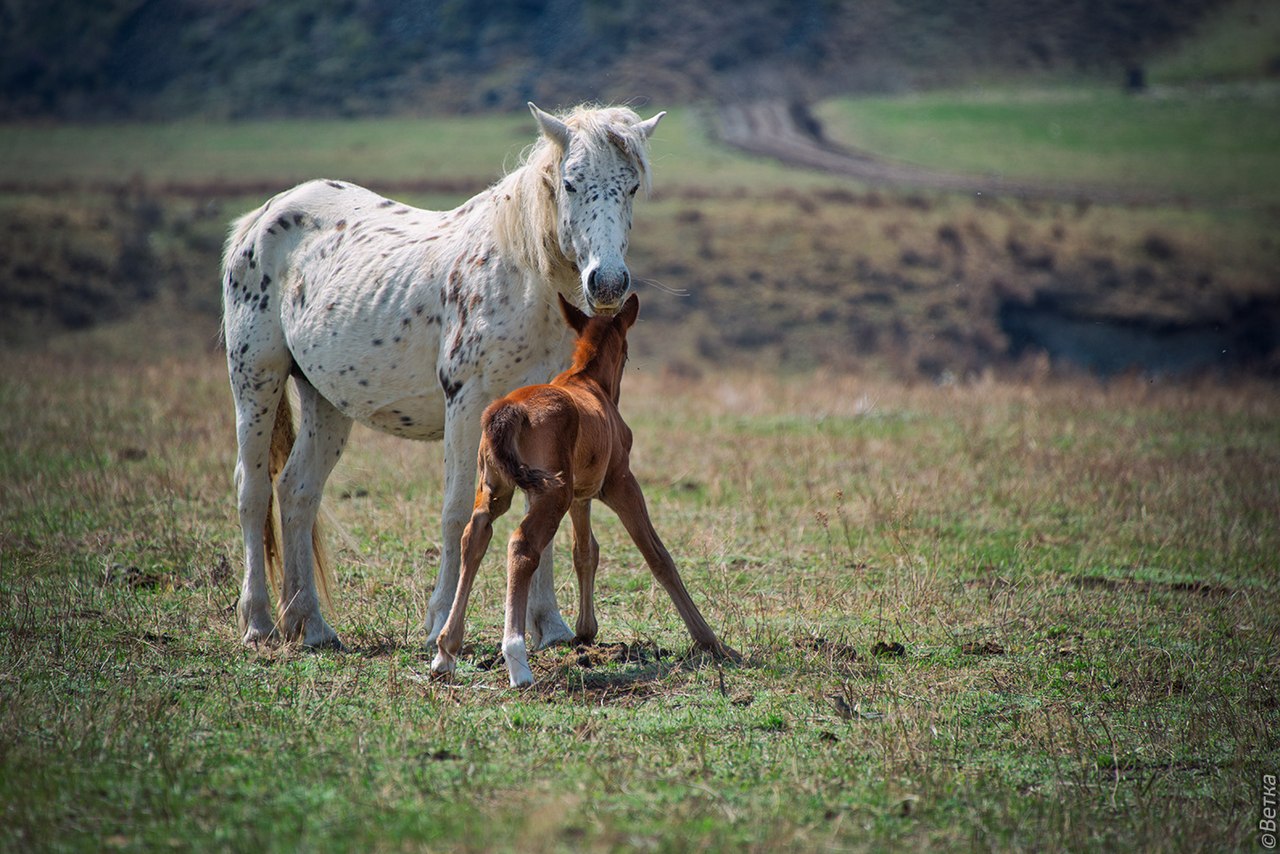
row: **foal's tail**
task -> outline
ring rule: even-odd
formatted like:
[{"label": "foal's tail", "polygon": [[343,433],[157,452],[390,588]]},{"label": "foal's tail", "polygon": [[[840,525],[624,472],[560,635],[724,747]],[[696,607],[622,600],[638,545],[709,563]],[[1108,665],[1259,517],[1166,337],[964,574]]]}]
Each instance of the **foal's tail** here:
[{"label": "foal's tail", "polygon": [[[281,395],[271,436],[269,471],[272,487],[269,496],[268,511],[264,528],[264,542],[268,580],[275,592],[278,609],[283,612],[285,604],[282,594],[282,542],[280,522],[275,507],[275,482],[290,454],[296,438],[292,409],[287,393]],[[322,511],[317,517],[312,534],[313,563],[324,608],[331,608],[330,591],[330,560],[322,523],[325,515]]]},{"label": "foal's tail", "polygon": [[501,472],[524,491],[541,492],[558,487],[564,482],[560,475],[527,465],[520,457],[516,444],[520,432],[530,426],[527,412],[516,404],[506,404],[486,412],[483,424],[484,442],[488,449],[488,458]]}]

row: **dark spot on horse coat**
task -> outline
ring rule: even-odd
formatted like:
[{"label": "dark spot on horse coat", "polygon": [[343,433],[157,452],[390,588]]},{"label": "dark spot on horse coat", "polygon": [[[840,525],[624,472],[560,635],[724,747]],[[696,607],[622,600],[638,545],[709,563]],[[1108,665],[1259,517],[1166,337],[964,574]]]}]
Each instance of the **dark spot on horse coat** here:
[{"label": "dark spot on horse coat", "polygon": [[379,203],[378,207],[383,208],[394,206],[396,204],[393,200],[385,199]]},{"label": "dark spot on horse coat", "polygon": [[379,338],[374,338],[376,339],[372,339],[371,344],[374,346],[381,346],[383,343],[383,339]]},{"label": "dark spot on horse coat", "polygon": [[442,389],[448,401],[452,401],[461,390],[463,383],[453,381],[445,374],[443,370],[438,371],[438,378]]},{"label": "dark spot on horse coat", "polygon": [[342,190],[346,190],[346,185],[342,183],[335,181],[330,180],[326,182],[329,186],[335,189]]},{"label": "dark spot on horse coat", "polygon": [[347,220],[343,219],[336,222],[334,226],[335,230],[340,231],[344,230],[347,226]]}]

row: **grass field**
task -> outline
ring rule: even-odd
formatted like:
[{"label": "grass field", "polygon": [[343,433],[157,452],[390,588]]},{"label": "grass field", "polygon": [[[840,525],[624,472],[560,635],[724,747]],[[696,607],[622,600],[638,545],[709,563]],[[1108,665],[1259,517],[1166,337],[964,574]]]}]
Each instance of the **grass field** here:
[{"label": "grass field", "polygon": [[[488,556],[472,606],[468,649],[454,684],[430,682],[420,626],[435,570],[442,475],[439,446],[410,444],[358,429],[327,498],[345,532],[332,620],[352,650],[340,655],[239,647],[232,611],[241,566],[230,482],[234,433],[223,368],[209,329],[164,329],[159,315],[57,341],[43,353],[7,356],[0,389],[0,846],[7,850],[185,849],[756,850],[888,847],[1247,849],[1255,844],[1262,774],[1280,769],[1276,727],[1280,476],[1279,403],[1271,386],[1151,386],[1141,382],[905,386],[818,375],[788,378],[730,373],[692,382],[635,359],[625,383],[624,410],[637,432],[636,463],[658,526],[713,626],[746,656],[740,667],[690,659],[679,622],[611,516],[599,513],[601,647],[535,654],[536,688],[513,692],[495,658],[501,615],[501,547]],[[561,542],[558,596],[567,606],[574,596]]]},{"label": "grass field", "polygon": [[1217,92],[1171,89],[1130,96],[1115,86],[1106,89],[1077,86],[1037,89],[994,87],[976,90],[933,92],[914,96],[833,100],[817,110],[831,138],[893,159],[944,170],[1169,193],[1212,203],[1275,204],[1280,198],[1280,87],[1260,84]]},{"label": "grass field", "polygon": [[[297,120],[76,125],[0,124],[0,186],[114,185],[136,179],[150,184],[241,185],[268,184],[283,187],[321,175],[373,185],[394,186],[424,182],[453,187],[457,202],[497,180],[536,138],[536,124],[526,111],[512,115],[416,119]],[[728,192],[746,189],[808,188],[829,183],[826,178],[790,171],[778,165],[739,156],[712,145],[697,111],[668,104],[638,109],[645,118],[663,109],[668,112],[655,137],[652,162],[662,184],[675,187],[697,185]]]}]

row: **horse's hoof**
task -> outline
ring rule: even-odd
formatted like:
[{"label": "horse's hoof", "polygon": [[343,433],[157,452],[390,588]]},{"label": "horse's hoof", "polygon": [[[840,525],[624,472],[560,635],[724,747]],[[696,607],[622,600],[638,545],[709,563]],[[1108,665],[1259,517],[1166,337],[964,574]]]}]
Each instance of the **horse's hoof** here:
[{"label": "horse's hoof", "polygon": [[274,629],[264,629],[257,627],[250,627],[245,632],[242,638],[242,644],[247,647],[256,648],[272,643],[279,638]]},{"label": "horse's hoof", "polygon": [[576,635],[558,615],[551,618],[547,618],[540,622],[533,622],[529,632],[533,649],[537,650],[563,644],[573,644]]},{"label": "horse's hoof", "polygon": [[456,665],[456,660],[452,658],[446,658],[443,653],[437,653],[430,668],[435,676],[446,676],[454,672]]},{"label": "horse's hoof", "polygon": [[304,649],[314,652],[346,652],[349,650],[342,641],[336,635],[329,638],[310,643],[304,643]]}]

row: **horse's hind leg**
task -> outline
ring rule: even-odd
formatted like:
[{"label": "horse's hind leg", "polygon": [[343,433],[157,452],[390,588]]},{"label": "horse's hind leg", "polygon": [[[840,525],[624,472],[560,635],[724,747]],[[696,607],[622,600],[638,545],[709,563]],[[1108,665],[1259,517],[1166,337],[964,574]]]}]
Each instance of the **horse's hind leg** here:
[{"label": "horse's hind leg", "polygon": [[340,457],[353,423],[301,377],[296,380],[300,403],[300,422],[296,442],[277,484],[284,540],[284,576],[281,595],[281,631],[290,639],[300,639],[306,647],[341,647],[340,641],[320,612],[315,576],[316,568],[314,550],[315,526],[325,482]]},{"label": "horse's hind leg", "polygon": [[591,528],[589,500],[574,501],[570,509],[573,532],[573,561],[579,588],[579,608],[576,623],[575,644],[591,644],[596,638],[598,626],[594,611],[594,581],[598,566],[599,548]]},{"label": "horse's hind leg", "polygon": [[274,634],[267,583],[267,557],[264,536],[268,525],[272,490],[270,462],[273,429],[285,389],[291,360],[278,329],[252,327],[252,318],[231,317],[226,327],[228,366],[236,414],[237,460],[235,471],[238,511],[244,546],[245,568],[237,610],[238,623],[245,645],[256,645]]}]

